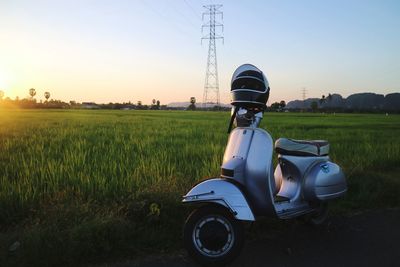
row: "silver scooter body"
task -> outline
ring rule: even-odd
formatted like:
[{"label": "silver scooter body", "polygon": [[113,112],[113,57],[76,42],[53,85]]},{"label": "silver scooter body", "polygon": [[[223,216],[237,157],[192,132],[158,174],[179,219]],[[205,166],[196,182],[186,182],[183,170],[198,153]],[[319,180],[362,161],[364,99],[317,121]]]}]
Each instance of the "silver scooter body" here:
[{"label": "silver scooter body", "polygon": [[261,112],[252,117],[249,127],[237,127],[231,132],[225,152],[221,169],[221,177],[207,180],[200,183],[190,190],[183,198],[183,203],[208,202],[224,205],[232,212],[236,219],[254,221],[257,216],[268,216],[275,215],[283,219],[287,219],[299,216],[314,211],[316,202],[326,201],[340,197],[347,191],[345,177],[339,166],[331,162],[328,156],[298,156],[278,155],[278,164],[274,172],[272,159],[274,146],[272,138],[265,130],[258,128],[262,116]]}]

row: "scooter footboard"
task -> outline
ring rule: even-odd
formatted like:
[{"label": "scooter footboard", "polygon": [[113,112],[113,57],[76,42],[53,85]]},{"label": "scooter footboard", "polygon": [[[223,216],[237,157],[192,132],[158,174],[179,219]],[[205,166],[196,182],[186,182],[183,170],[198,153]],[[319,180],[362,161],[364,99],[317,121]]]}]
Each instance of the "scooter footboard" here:
[{"label": "scooter footboard", "polygon": [[193,187],[183,198],[182,202],[185,203],[203,203],[207,202],[210,203],[214,203],[225,206],[232,212],[236,219],[241,220],[251,221],[255,221],[254,215],[245,197],[240,189],[234,184],[230,182],[225,179],[218,178],[214,178],[202,182]]}]

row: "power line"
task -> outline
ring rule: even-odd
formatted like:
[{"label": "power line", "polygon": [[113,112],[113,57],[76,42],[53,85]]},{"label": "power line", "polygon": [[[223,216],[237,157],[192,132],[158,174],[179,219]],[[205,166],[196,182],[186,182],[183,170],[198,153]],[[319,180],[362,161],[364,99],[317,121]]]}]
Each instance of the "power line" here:
[{"label": "power line", "polygon": [[170,6],[172,6],[175,12],[183,18],[192,26],[197,30],[198,28],[199,27],[195,25],[192,21],[193,20],[188,19],[190,18],[188,17],[183,13],[173,4],[172,3],[174,2],[171,2]]},{"label": "power line", "polygon": [[200,21],[201,20],[203,19],[201,17],[198,13],[193,7],[187,0],[183,0],[190,9]]},{"label": "power line", "polygon": [[144,0],[140,1],[145,4],[151,11],[163,20],[170,24],[174,29],[182,34],[187,36],[192,37],[188,32],[177,26],[177,24],[173,23],[170,19],[170,18],[166,16],[162,13],[160,12],[155,8],[147,2]]},{"label": "power line", "polygon": [[207,5],[203,7],[207,10],[203,14],[202,18],[204,19],[205,16],[209,16],[209,21],[202,25],[202,33],[204,28],[208,28],[209,30],[208,34],[202,37],[201,40],[208,39],[209,41],[209,48],[208,53],[206,73],[204,89],[203,96],[203,107],[206,107],[207,104],[212,104],[218,106],[220,105],[219,86],[217,64],[216,44],[216,40],[221,39],[223,42],[224,38],[221,36],[216,34],[216,29],[221,28],[223,29],[223,24],[216,21],[216,15],[220,15],[223,20],[223,14],[220,10],[222,7],[222,5]]}]

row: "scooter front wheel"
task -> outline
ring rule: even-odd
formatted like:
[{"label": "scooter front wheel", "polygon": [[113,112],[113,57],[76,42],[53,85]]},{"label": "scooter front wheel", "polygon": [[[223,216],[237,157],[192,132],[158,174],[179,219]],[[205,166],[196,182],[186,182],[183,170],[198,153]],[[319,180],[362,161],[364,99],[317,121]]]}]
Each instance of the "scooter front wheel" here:
[{"label": "scooter front wheel", "polygon": [[244,243],[244,228],[242,223],[234,218],[232,214],[224,207],[216,205],[207,205],[193,211],[189,216],[186,221],[184,229],[184,244],[189,255],[203,266],[222,266],[227,264],[233,260],[239,255]]}]

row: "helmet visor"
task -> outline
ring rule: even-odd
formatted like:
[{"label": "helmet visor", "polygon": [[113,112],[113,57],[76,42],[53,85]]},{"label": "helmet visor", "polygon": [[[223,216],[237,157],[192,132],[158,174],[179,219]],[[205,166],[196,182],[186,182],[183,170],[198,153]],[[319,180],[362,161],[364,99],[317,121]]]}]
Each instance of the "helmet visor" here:
[{"label": "helmet visor", "polygon": [[246,77],[239,77],[233,82],[231,87],[231,91],[236,90],[243,89],[247,89],[263,92],[266,90],[265,83],[258,79],[252,77],[248,77],[244,76]]}]

